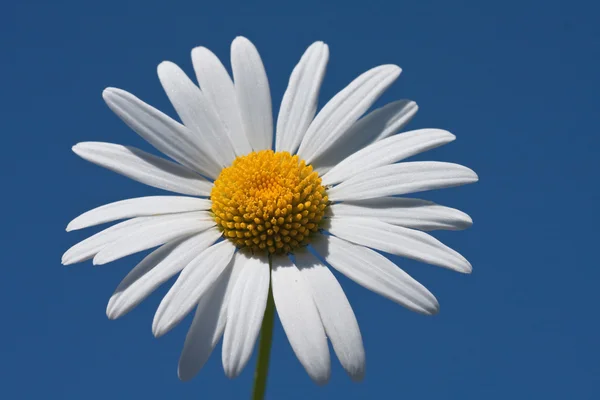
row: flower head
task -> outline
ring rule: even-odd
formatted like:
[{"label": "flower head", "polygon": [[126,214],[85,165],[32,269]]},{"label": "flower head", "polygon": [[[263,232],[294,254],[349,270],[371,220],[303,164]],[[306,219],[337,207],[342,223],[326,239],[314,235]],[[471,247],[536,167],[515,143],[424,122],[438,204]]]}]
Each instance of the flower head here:
[{"label": "flower head", "polygon": [[315,171],[296,155],[292,156],[287,152],[274,152],[270,150],[264,150],[236,158],[231,166],[224,169],[215,181],[211,194],[212,210],[218,227],[223,230],[223,236],[233,241],[238,249],[248,248],[256,252],[267,251],[272,254],[287,254],[309,243],[309,239],[318,229],[328,203],[328,199],[325,188],[321,184],[321,179]]},{"label": "flower head", "polygon": [[180,272],[178,279],[161,302],[153,322],[153,332],[158,338],[179,323],[192,309],[196,310],[179,363],[179,377],[184,380],[194,377],[223,336],[222,364],[228,377],[237,377],[249,360],[263,320],[270,286],[279,316],[293,350],[312,379],[319,384],[327,382],[331,370],[327,338],[346,371],[356,381],[364,375],[365,356],[358,323],[342,289],[328,267],[332,267],[368,289],[422,314],[436,314],[439,304],[432,294],[378,251],[406,257],[466,273],[472,271],[468,260],[423,231],[440,229],[461,230],[471,225],[471,219],[460,211],[423,200],[396,196],[476,182],[477,174],[461,165],[441,162],[401,162],[406,158],[455,140],[454,134],[438,129],[424,129],[397,134],[418,111],[415,102],[395,101],[360,118],[401,73],[396,65],[383,65],[365,72],[336,95],[317,113],[317,101],[329,54],[328,47],[319,41],[310,46],[294,69],[281,104],[274,140],[270,93],[266,73],[256,48],[245,38],[234,39],[231,56],[233,80],[216,56],[204,47],[191,51],[199,88],[174,63],[164,62],[158,66],[158,76],[182,123],[176,121],[121,89],[107,88],[102,95],[110,108],[133,130],[174,161],[157,157],[135,148],[107,143],[84,142],[72,147],[76,155],[147,185],[188,196],[154,196],[118,201],[84,213],[68,224],[67,231],[125,219],[72,247],[63,255],[63,264],[71,264],[93,258],[94,264],[103,264],[157,246],[123,279],[108,303],[107,314],[111,319],[123,316],[169,278]]}]

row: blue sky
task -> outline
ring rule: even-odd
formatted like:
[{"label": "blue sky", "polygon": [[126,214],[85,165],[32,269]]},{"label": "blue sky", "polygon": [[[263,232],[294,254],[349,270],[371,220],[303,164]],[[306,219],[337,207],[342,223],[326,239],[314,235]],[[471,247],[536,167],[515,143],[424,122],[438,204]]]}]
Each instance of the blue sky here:
[{"label": "blue sky", "polygon": [[168,284],[123,319],[110,322],[105,315],[106,302],[121,279],[142,255],[133,256],[98,268],[88,262],[67,268],[60,265],[60,256],[67,248],[96,230],[65,233],[68,221],[87,209],[116,200],[159,193],[78,159],[69,149],[75,142],[94,140],[134,145],[149,150],[149,146],[117,119],[103,103],[100,91],[109,85],[123,88],[170,114],[175,115],[155,76],[158,62],[171,59],[191,73],[190,49],[201,44],[211,49],[228,64],[229,44],[236,35],[247,35],[260,49],[269,77],[276,111],[291,70],[308,44],[321,39],[330,45],[331,57],[321,96],[321,105],[356,76],[377,64],[394,63],[404,68],[401,77],[376,105],[402,98],[417,100],[421,110],[408,128],[446,128],[458,136],[454,143],[414,158],[458,162],[476,170],[480,177],[479,184],[420,195],[470,213],[475,226],[463,232],[442,232],[436,236],[465,255],[475,267],[470,277],[404,259],[394,260],[438,296],[442,312],[433,318],[414,314],[339,276],[360,323],[367,353],[367,374],[363,383],[353,384],[334,360],[331,383],[323,389],[312,384],[295,357],[277,320],[267,396],[272,399],[341,398],[503,399],[507,398],[600,399],[597,302],[600,273],[597,256],[599,139],[600,29],[596,19],[600,9],[590,1],[393,1],[250,4],[185,1],[116,1],[89,2],[67,1],[19,1],[4,5],[0,23],[1,72],[0,109],[4,155],[0,160],[3,192],[1,297],[4,323],[0,333],[2,397],[8,399],[51,398],[74,399],[137,398],[247,398],[252,384],[254,358],[241,377],[230,382],[221,371],[220,346],[196,379],[186,384],[176,379],[177,362],[190,318],[160,340],[154,339],[150,329],[153,314]]}]

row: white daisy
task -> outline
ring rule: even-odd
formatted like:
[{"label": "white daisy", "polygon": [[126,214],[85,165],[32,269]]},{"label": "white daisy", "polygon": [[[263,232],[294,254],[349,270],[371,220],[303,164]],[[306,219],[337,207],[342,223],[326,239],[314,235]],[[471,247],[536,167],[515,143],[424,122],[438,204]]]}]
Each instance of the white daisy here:
[{"label": "white daisy", "polygon": [[311,378],[320,385],[328,381],[330,373],[329,339],[340,362],[354,381],[364,376],[365,355],[357,320],[343,291],[328,265],[361,285],[412,310],[428,315],[438,312],[438,302],[430,292],[378,251],[411,258],[464,273],[472,271],[468,260],[423,231],[468,228],[473,221],[463,212],[423,200],[394,196],[476,182],[477,174],[463,166],[442,162],[396,162],[454,140],[455,136],[442,129],[423,129],[395,135],[418,111],[413,101],[395,101],[359,119],[402,72],[396,65],[378,66],[360,75],[316,113],[319,92],[329,55],[327,44],[318,41],[309,47],[293,71],[281,105],[274,138],[270,92],[266,73],[256,48],[246,39],[238,36],[231,45],[233,80],[216,56],[203,46],[192,50],[192,60],[200,89],[174,63],[164,62],[158,66],[158,76],[183,125],[125,91],[109,87],[102,93],[107,104],[127,125],[174,162],[131,147],[108,143],[82,142],[72,148],[82,158],[150,186],[189,196],[157,196],[129,199],[102,206],[78,216],[67,226],[67,232],[117,220],[126,220],[96,234],[67,250],[61,262],[66,265],[93,258],[94,264],[104,264],[159,245],[126,276],[108,302],[107,316],[115,320],[130,311],[161,284],[179,272],[179,277],[158,308],[152,325],[154,336],[162,336],[196,308],[179,363],[179,378],[187,381],[199,371],[222,336],[222,361],[226,376],[236,377],[248,362],[258,337],[272,287],[274,304],[292,348]]}]

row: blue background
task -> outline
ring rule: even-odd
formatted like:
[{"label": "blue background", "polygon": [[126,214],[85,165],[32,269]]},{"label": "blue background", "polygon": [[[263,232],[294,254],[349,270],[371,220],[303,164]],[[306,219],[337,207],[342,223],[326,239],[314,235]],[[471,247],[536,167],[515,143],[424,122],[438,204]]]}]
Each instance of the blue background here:
[{"label": "blue background", "polygon": [[191,74],[190,49],[201,44],[211,49],[229,66],[229,44],[236,35],[247,35],[259,48],[268,72],[276,111],[292,68],[311,41],[323,40],[330,45],[331,57],[321,97],[321,105],[357,75],[378,64],[395,63],[405,70],[377,105],[401,98],[415,99],[422,108],[408,128],[445,127],[459,137],[456,142],[416,158],[459,162],[479,172],[479,184],[419,195],[467,211],[476,222],[470,231],[441,233],[436,236],[465,255],[474,265],[474,274],[467,276],[406,260],[397,260],[400,266],[426,285],[441,301],[441,313],[433,318],[414,314],[340,277],[360,324],[367,352],[367,378],[354,385],[332,358],[332,380],[325,388],[314,386],[296,359],[277,321],[267,397],[273,399],[377,398],[430,399],[600,399],[598,336],[598,212],[600,48],[599,6],[591,1],[436,1],[247,3],[184,1],[20,1],[4,3],[0,24],[1,73],[0,108],[2,151],[0,174],[2,185],[2,254],[0,354],[1,397],[6,399],[247,398],[251,388],[254,358],[239,379],[229,381],[222,372],[219,347],[196,379],[182,384],[176,376],[177,362],[190,318],[161,340],[153,339],[150,328],[153,314],[168,284],[123,319],[110,322],[105,315],[106,302],[120,280],[142,255],[132,256],[106,266],[92,267],[90,261],[67,268],[59,265],[62,252],[97,229],[64,233],[67,222],[87,209],[119,199],[159,193],[78,159],[69,148],[78,141],[98,140],[151,148],[114,116],[102,101],[101,90],[109,85],[123,88],[170,114],[175,115],[157,80],[155,67],[161,60],[173,60]]}]

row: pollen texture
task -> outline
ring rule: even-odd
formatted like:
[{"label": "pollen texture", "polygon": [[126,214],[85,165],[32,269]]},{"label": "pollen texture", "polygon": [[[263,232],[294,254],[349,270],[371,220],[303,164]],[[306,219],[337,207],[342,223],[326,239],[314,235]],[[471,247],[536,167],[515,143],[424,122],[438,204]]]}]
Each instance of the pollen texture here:
[{"label": "pollen texture", "polygon": [[237,247],[250,249],[256,252],[264,252],[285,254],[309,243],[311,235],[318,231],[319,224],[323,217],[328,201],[326,190],[321,184],[321,179],[315,171],[296,155],[285,152],[274,152],[270,150],[264,150],[236,158],[230,167],[223,169],[215,182],[211,192],[212,210],[217,224],[223,231],[223,235],[234,242]]}]

